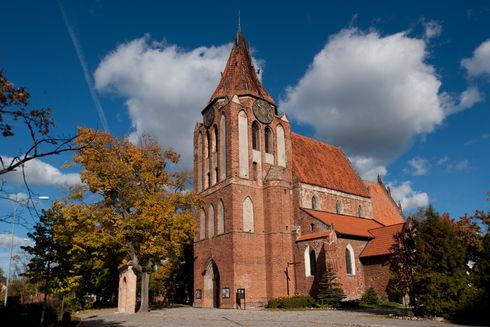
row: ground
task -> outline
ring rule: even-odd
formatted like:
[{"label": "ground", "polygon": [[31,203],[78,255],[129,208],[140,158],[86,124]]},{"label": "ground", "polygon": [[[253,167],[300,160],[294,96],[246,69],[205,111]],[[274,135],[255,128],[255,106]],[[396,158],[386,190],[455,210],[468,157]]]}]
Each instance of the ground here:
[{"label": "ground", "polygon": [[143,327],[188,326],[195,327],[202,326],[206,327],[235,326],[263,326],[267,327],[286,326],[296,327],[307,326],[412,326],[425,326],[444,327],[450,325],[449,323],[427,320],[419,320],[415,321],[407,320],[391,319],[366,313],[346,311],[316,310],[294,311],[246,310],[222,309],[202,309],[187,307],[156,310],[145,314],[128,315],[115,313],[115,309],[85,313],[80,314],[83,319],[82,327],[101,327],[105,326],[116,327]]}]

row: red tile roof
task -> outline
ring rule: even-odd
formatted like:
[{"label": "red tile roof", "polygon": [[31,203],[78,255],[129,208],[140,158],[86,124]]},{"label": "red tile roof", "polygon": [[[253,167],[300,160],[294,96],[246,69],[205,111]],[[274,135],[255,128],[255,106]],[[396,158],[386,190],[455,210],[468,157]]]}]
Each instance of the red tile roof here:
[{"label": "red tile roof", "polygon": [[385,226],[402,223],[405,221],[400,211],[391,197],[388,193],[383,185],[377,182],[363,181],[368,188],[372,203],[373,213],[373,218]]},{"label": "red tile roof", "polygon": [[397,224],[374,229],[368,230],[374,237],[374,239],[370,240],[365,247],[361,253],[359,257],[369,257],[373,256],[386,255],[391,253],[391,247],[396,243],[394,236],[402,230],[404,223]]},{"label": "red tile roof", "polygon": [[351,165],[349,161],[340,149],[331,145],[314,140],[298,134],[291,133],[292,145],[292,155],[293,169],[300,182],[306,183],[364,197],[370,197],[367,189],[358,175]]},{"label": "red tile roof", "polygon": [[343,215],[309,209],[301,209],[310,215],[320,220],[328,225],[333,225],[334,230],[339,234],[354,236],[373,238],[373,234],[369,232],[372,229],[382,227],[381,224],[372,219],[362,218]]},{"label": "red tile roof", "polygon": [[297,242],[302,241],[304,241],[314,239],[322,238],[330,236],[331,232],[329,231],[326,231],[322,232],[313,233],[309,234],[305,234],[300,236],[296,239]]},{"label": "red tile roof", "polygon": [[250,56],[248,45],[240,31],[239,30],[225,68],[222,74],[221,79],[216,89],[210,99],[210,103],[217,98],[236,95],[250,95],[261,98],[271,103],[275,103],[272,98],[260,82],[258,78]]}]

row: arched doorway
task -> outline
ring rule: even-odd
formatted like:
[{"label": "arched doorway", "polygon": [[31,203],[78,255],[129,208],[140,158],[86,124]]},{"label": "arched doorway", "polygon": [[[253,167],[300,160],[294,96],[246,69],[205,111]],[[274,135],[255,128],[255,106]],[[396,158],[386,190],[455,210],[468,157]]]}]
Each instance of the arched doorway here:
[{"label": "arched doorway", "polygon": [[207,266],[204,277],[204,301],[205,305],[210,307],[219,308],[220,306],[220,276],[218,268],[214,260],[211,260]]}]

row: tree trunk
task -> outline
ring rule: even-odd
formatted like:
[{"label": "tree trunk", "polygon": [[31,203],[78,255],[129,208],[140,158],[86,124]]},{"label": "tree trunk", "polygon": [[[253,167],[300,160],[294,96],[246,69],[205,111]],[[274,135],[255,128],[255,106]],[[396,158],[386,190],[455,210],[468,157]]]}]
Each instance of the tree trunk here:
[{"label": "tree trunk", "polygon": [[141,300],[140,307],[138,311],[140,313],[149,311],[149,281],[150,275],[147,271],[143,271],[141,277]]}]

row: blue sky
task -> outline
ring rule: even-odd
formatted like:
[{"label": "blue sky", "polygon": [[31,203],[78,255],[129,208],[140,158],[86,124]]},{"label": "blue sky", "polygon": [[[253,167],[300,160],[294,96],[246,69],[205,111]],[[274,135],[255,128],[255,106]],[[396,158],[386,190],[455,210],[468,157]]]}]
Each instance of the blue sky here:
[{"label": "blue sky", "polygon": [[[164,146],[172,146],[183,154],[183,166],[188,168],[190,155],[190,133],[217,81],[236,31],[237,11],[241,11],[242,30],[253,51],[253,56],[262,73],[262,81],[282,110],[293,120],[294,131],[341,146],[364,177],[372,178],[379,173],[408,210],[431,202],[439,212],[447,212],[456,217],[476,209],[489,209],[486,192],[490,190],[490,136],[488,98],[490,94],[490,42],[490,4],[483,1],[445,2],[342,1],[334,2],[285,1],[265,3],[257,1],[172,2],[152,1],[62,1],[74,39],[70,35],[56,1],[18,1],[4,2],[0,16],[0,66],[7,70],[7,77],[16,84],[29,87],[32,97],[31,106],[48,106],[54,109],[58,134],[73,134],[77,126],[102,127],[74,42],[78,44],[93,88],[107,118],[109,130],[116,135],[133,137],[142,132],[153,133]],[[77,168],[63,169],[62,164],[70,160],[69,155],[47,159],[31,167],[31,179],[34,191],[57,199],[67,193],[63,185],[76,182]],[[7,156],[20,152],[26,141],[21,134],[14,140],[1,140],[0,155]],[[23,192],[22,186],[12,176],[7,178],[6,192]],[[0,217],[10,213],[10,205],[4,201],[0,205]],[[19,227],[16,234],[22,239],[29,228]],[[0,223],[0,234],[8,232],[10,226]]]}]

